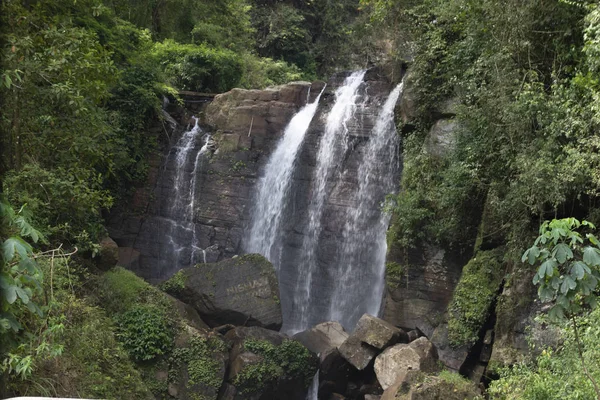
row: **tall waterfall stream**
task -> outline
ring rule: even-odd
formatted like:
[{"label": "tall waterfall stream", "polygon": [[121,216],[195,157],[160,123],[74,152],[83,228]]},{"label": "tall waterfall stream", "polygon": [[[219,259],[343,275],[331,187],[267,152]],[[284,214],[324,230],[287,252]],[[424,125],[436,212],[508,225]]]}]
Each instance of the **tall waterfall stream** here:
[{"label": "tall waterfall stream", "polygon": [[[378,314],[383,294],[386,250],[386,233],[389,217],[381,210],[386,195],[394,191],[399,166],[398,157],[398,139],[395,128],[393,110],[402,92],[402,83],[392,91],[383,105],[371,101],[368,94],[368,83],[364,81],[365,71],[358,71],[351,74],[335,92],[334,103],[325,118],[325,126],[319,142],[310,190],[305,229],[300,252],[292,271],[283,271],[295,277],[291,292],[282,293],[282,305],[284,309],[284,332],[291,334],[307,329],[317,323],[330,320],[339,321],[347,329],[352,330],[363,313]],[[258,252],[268,258],[278,268],[289,268],[289,264],[281,265],[281,245],[275,245],[286,234],[283,229],[284,207],[288,204],[297,156],[317,111],[320,97],[300,110],[289,123],[275,150],[271,156],[257,185],[257,195],[246,237],[245,252]],[[324,219],[325,206],[332,193],[332,180],[350,172],[343,169],[347,155],[361,145],[356,176],[345,178],[355,180],[355,189],[349,196],[339,242],[336,263],[324,263],[319,256],[319,247],[325,230]],[[356,138],[355,127],[369,126],[367,120],[372,113],[374,118],[372,128],[365,137]],[[331,290],[322,290],[324,280],[328,280]]]}]

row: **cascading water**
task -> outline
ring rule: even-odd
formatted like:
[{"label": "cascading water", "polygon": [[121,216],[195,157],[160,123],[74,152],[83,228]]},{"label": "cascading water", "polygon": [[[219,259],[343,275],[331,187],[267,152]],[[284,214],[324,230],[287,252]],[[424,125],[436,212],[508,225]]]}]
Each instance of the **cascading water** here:
[{"label": "cascading water", "polygon": [[265,175],[258,181],[258,189],[252,219],[251,228],[249,229],[246,247],[246,251],[250,253],[259,253],[271,260],[277,269],[279,257],[275,245],[277,240],[280,236],[279,231],[285,200],[290,188],[294,162],[309,126],[315,114],[321,96],[325,88],[323,89],[314,102],[306,105],[295,115],[287,126],[283,135],[265,168]]},{"label": "cascading water", "polygon": [[[167,246],[161,249],[161,274],[166,277],[181,268],[195,263],[198,259],[198,254],[203,250],[196,246],[196,231],[193,219],[196,196],[198,171],[200,170],[209,150],[210,136],[201,131],[198,119],[194,117],[194,126],[183,134],[172,149],[168,158],[172,159],[172,167],[174,171],[171,200],[160,219],[160,223],[166,223],[165,234],[168,239]],[[203,146],[199,146],[201,137],[206,137]],[[191,171],[187,166],[193,165]]]},{"label": "cascading water", "polygon": [[302,245],[302,259],[297,267],[299,271],[292,300],[293,304],[293,309],[290,320],[284,322],[284,330],[290,333],[294,333],[307,329],[312,321],[311,293],[314,272],[318,268],[317,247],[322,228],[321,221],[323,206],[327,196],[327,183],[330,176],[338,164],[340,154],[347,141],[346,137],[348,130],[347,123],[352,117],[356,108],[356,98],[358,89],[363,82],[366,71],[359,71],[351,74],[335,92],[335,103],[328,115],[324,133],[319,146],[311,200],[308,212],[308,229]]},{"label": "cascading water", "polygon": [[384,288],[385,259],[387,250],[386,233],[389,222],[389,215],[381,210],[386,194],[393,192],[396,184],[395,179],[399,168],[398,151],[399,142],[394,123],[394,108],[404,88],[401,82],[392,92],[380,111],[363,153],[358,172],[358,190],[355,195],[354,206],[349,208],[349,214],[343,230],[343,241],[340,258],[332,273],[335,284],[331,297],[330,320],[338,321],[348,329],[353,327],[363,313],[378,315]]}]

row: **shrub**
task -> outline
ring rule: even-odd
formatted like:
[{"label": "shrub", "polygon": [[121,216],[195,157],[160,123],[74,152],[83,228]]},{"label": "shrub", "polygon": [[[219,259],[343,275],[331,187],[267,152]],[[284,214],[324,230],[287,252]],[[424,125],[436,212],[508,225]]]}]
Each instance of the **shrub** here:
[{"label": "shrub", "polygon": [[246,350],[263,357],[263,361],[253,364],[247,366],[236,376],[234,384],[241,389],[243,393],[251,393],[259,391],[280,377],[285,376],[295,379],[300,379],[307,388],[316,371],[316,361],[310,352],[298,342],[293,340],[284,340],[282,344],[277,346],[265,340],[248,339],[243,343]]},{"label": "shrub", "polygon": [[166,353],[170,350],[173,340],[173,332],[163,311],[156,306],[148,305],[139,305],[133,307],[128,311],[116,317],[118,328],[117,336],[134,360],[139,361],[148,361]]},{"label": "shrub", "polygon": [[180,89],[185,90],[212,92],[223,92],[229,90],[238,85],[242,77],[243,71],[243,66],[241,58],[238,54],[230,50],[219,48],[212,48],[205,45],[180,44],[171,40],[166,40],[161,43],[156,43],[151,54],[160,64],[174,86]]}]

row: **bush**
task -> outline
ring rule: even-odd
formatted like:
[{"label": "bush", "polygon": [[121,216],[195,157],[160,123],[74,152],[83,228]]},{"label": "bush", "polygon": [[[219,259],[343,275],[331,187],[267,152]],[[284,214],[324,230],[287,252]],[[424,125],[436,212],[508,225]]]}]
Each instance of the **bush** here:
[{"label": "bush", "polygon": [[231,89],[238,85],[242,77],[243,71],[243,65],[241,57],[236,53],[230,50],[219,48],[212,48],[205,45],[180,44],[171,40],[166,40],[161,43],[156,43],[151,54],[159,63],[173,85],[182,90],[188,90],[220,93]]},{"label": "bush", "polygon": [[298,342],[293,340],[284,340],[282,344],[277,346],[267,341],[261,340],[249,339],[244,342],[245,349],[253,353],[263,357],[263,361],[253,364],[247,366],[236,376],[234,384],[241,389],[242,393],[249,393],[258,392],[282,376],[286,376],[291,379],[301,379],[304,385],[308,387],[316,371],[316,361],[310,352],[302,345]]},{"label": "bush", "polygon": [[136,305],[126,312],[116,317],[118,329],[117,336],[134,360],[139,361],[146,361],[151,360],[169,351],[172,345],[173,339],[173,331],[166,317],[164,311],[155,306],[149,305]]},{"label": "bush", "polygon": [[101,210],[109,208],[112,204],[113,199],[109,192],[102,187],[102,177],[87,169],[66,169],[61,167],[54,169],[46,169],[37,164],[27,164],[20,171],[13,170],[6,176],[5,185],[8,199],[14,204],[26,204],[33,216],[32,221],[51,239],[68,242],[79,247],[80,250],[90,250],[94,249],[93,242],[97,242],[105,231],[102,225]]}]

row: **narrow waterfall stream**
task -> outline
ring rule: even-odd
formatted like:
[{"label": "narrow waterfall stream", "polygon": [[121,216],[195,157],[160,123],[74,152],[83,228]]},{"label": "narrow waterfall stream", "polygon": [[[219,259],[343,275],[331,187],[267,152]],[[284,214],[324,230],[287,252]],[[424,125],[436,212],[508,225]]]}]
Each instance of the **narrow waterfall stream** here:
[{"label": "narrow waterfall stream", "polygon": [[277,241],[281,236],[279,230],[285,201],[290,189],[292,175],[297,154],[303,141],[310,124],[316,112],[319,101],[325,88],[323,89],[314,102],[306,105],[294,116],[287,126],[283,135],[265,168],[265,174],[259,181],[257,185],[257,193],[246,247],[246,251],[250,253],[260,253],[272,262],[278,270],[279,264],[279,253],[280,249],[275,246]]},{"label": "narrow waterfall stream", "polygon": [[[203,250],[196,245],[196,231],[193,219],[196,196],[198,173],[201,168],[207,154],[211,136],[203,132],[199,125],[199,120],[194,117],[194,126],[183,134],[172,149],[166,163],[171,163],[174,174],[173,178],[173,194],[169,196],[170,202],[165,208],[160,223],[167,225],[163,228],[169,244],[160,249],[161,255],[162,273],[167,275],[185,266],[191,265],[202,259],[199,255]],[[205,138],[204,142],[201,146],[201,138]]]}]

